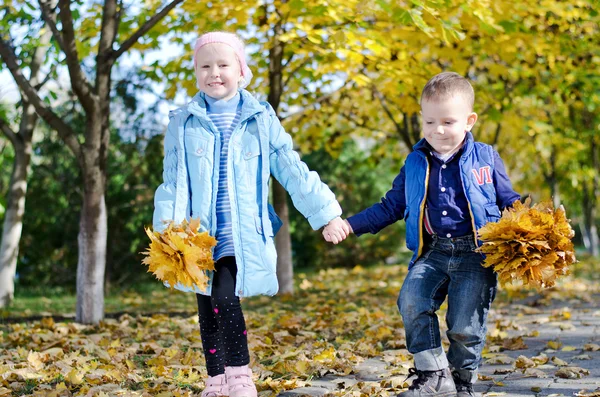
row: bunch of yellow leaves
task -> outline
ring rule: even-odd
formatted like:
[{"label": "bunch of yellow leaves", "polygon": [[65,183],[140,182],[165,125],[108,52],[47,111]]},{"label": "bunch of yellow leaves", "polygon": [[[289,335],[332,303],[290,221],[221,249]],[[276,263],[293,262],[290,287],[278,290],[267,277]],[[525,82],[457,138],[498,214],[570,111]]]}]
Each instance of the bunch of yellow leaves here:
[{"label": "bunch of yellow leaves", "polygon": [[483,267],[492,267],[498,274],[500,282],[503,284],[520,280],[525,285],[531,285],[541,288],[554,286],[558,276],[569,274],[569,265],[576,261],[572,239],[574,232],[570,225],[562,206],[555,210],[551,202],[545,202],[537,204],[531,207],[531,201],[528,197],[525,203],[515,202],[512,208],[504,210],[501,219],[497,222],[490,222],[479,230],[479,238],[485,243],[477,250],[487,255]]},{"label": "bunch of yellow leaves", "polygon": [[216,245],[216,239],[206,232],[198,233],[201,221],[192,219],[189,223],[185,220],[177,226],[172,221],[162,233],[145,228],[146,233],[151,241],[148,249],[143,254],[148,256],[141,261],[149,267],[148,271],[153,273],[158,279],[166,283],[172,288],[178,283],[187,287],[197,286],[200,290],[205,291],[208,284],[208,278],[207,271],[215,269],[211,248]]}]

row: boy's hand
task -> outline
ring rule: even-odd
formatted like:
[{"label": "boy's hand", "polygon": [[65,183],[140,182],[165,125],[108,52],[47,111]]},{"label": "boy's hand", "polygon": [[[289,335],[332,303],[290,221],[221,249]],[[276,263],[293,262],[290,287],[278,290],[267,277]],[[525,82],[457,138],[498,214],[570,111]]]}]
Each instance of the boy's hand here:
[{"label": "boy's hand", "polygon": [[328,223],[328,225],[324,228],[323,233],[324,238],[327,242],[331,242],[337,244],[347,238],[348,235],[352,232],[351,228],[349,224],[346,220],[342,220],[339,216]]}]

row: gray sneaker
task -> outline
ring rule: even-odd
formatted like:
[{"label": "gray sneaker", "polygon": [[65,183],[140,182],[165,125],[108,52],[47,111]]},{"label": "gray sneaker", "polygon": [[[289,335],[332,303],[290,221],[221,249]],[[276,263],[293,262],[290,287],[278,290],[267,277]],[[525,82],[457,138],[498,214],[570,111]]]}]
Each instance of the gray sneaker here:
[{"label": "gray sneaker", "polygon": [[456,372],[452,373],[456,387],[457,393],[457,397],[477,397],[478,395],[474,392],[472,383],[461,380],[459,376]]},{"label": "gray sneaker", "polygon": [[416,375],[417,377],[407,391],[400,393],[397,397],[452,397],[456,397],[457,393],[453,378],[448,368],[436,371],[420,371],[412,367],[409,371],[409,377]]}]

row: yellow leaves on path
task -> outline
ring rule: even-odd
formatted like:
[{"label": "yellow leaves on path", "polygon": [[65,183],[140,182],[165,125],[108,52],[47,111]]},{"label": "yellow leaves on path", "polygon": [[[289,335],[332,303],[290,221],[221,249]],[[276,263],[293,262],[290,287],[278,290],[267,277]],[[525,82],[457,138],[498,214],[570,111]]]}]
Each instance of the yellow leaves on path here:
[{"label": "yellow leaves on path", "polygon": [[555,376],[566,379],[578,379],[590,374],[589,370],[579,367],[571,367],[567,366],[560,369],[555,373]]},{"label": "yellow leaves on path", "polygon": [[558,350],[559,349],[562,347],[562,342],[558,341],[549,341],[548,344],[547,344],[550,349]]},{"label": "yellow leaves on path", "polygon": [[[327,269],[310,276],[298,274],[298,283],[305,286],[292,297],[256,297],[243,300],[250,349],[251,365],[261,397],[274,397],[286,390],[315,385],[319,377],[341,376],[339,388],[330,392],[332,397],[394,396],[407,386],[406,375],[413,362],[408,351],[396,300],[407,269],[405,265],[388,265],[374,268]],[[204,386],[204,380],[207,376],[195,307],[195,296],[158,287],[156,292],[143,297],[155,306],[172,312],[175,298],[187,299],[188,316],[172,317],[162,314],[147,315],[125,314],[115,319],[108,318],[96,326],[57,322],[50,319],[24,324],[5,324],[0,347],[0,395],[58,396],[199,396]],[[560,324],[578,316],[575,299],[592,300],[584,294],[599,294],[600,287],[591,280],[579,279],[575,283],[568,277],[559,280],[560,288],[539,290],[537,294],[547,297],[560,291],[561,301],[570,301],[570,308],[547,309],[542,298],[534,309],[510,303],[505,290],[500,292],[490,313],[488,344],[484,356],[488,373],[479,379],[509,386],[506,374],[531,378],[586,376],[585,368],[600,349],[597,344],[553,341],[541,344],[543,352],[533,357],[532,350],[518,352],[535,341],[533,329],[558,329]],[[347,382],[373,361],[382,363],[373,373],[374,381]],[[438,315],[442,320],[446,312],[443,308]],[[442,336],[447,331],[441,320]],[[568,348],[572,345],[577,348],[573,353]]]},{"label": "yellow leaves on path", "polygon": [[554,286],[558,277],[569,273],[569,265],[576,262],[573,244],[571,240],[574,235],[573,231],[562,207],[555,210],[550,202],[539,203],[531,207],[531,201],[529,197],[523,205],[520,201],[515,202],[513,208],[505,209],[499,222],[490,222],[479,230],[479,237],[484,243],[478,250],[487,256],[482,266],[492,268],[497,272],[501,283],[510,283],[520,281],[524,284],[541,288]]},{"label": "yellow leaves on path", "polygon": [[600,397],[600,387],[599,387],[594,391],[589,392],[585,390],[584,390],[578,391],[580,392],[573,394],[577,397]]},{"label": "yellow leaves on path", "polygon": [[599,351],[600,349],[600,345],[591,343],[589,344],[585,344],[584,346],[584,350],[587,351],[594,351],[592,352]]},{"label": "yellow leaves on path", "polygon": [[196,286],[202,291],[206,290],[208,283],[208,271],[214,270],[214,262],[212,256],[212,249],[216,244],[216,239],[205,232],[198,233],[201,222],[197,219],[192,219],[189,223],[185,220],[177,226],[171,222],[162,233],[145,229],[146,233],[151,240],[149,248],[143,253],[147,257],[141,262],[148,265],[149,270],[160,280],[168,284],[172,289],[177,284],[189,287]]},{"label": "yellow leaves on path", "polygon": [[517,359],[514,364],[516,368],[524,369],[525,368],[531,368],[536,366],[536,363],[532,360],[526,357],[521,355]]}]

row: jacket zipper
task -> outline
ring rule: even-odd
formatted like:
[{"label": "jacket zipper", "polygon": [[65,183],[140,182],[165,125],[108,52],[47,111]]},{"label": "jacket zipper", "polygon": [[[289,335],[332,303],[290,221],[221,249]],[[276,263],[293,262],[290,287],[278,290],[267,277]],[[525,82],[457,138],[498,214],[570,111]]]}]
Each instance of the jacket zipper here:
[{"label": "jacket zipper", "polygon": [[[217,189],[213,189],[211,215],[211,226],[212,224],[211,233],[214,237],[216,233],[216,199]],[[207,130],[212,132],[217,141],[219,157],[221,148],[220,137],[220,133],[213,130],[210,124],[200,117],[197,117],[203,127]],[[234,133],[240,130],[239,127],[245,121],[247,123],[251,118],[256,117],[256,113],[252,116],[241,119],[238,125],[234,130],[230,139],[230,143]],[[230,189],[229,191],[233,191],[237,199],[237,187],[235,183],[229,186],[229,182],[232,180],[229,176],[227,184]],[[238,291],[239,295],[241,298],[244,285],[243,286],[243,281],[245,274],[242,274],[241,281],[242,279],[241,285]],[[240,228],[239,212],[236,211],[238,226],[237,230]],[[240,245],[242,244],[241,234],[238,230]],[[229,150],[228,155],[227,163],[229,166]],[[238,261],[238,257],[236,254],[236,264]],[[246,267],[243,263],[244,270],[245,272]],[[214,153],[213,155],[213,165],[214,163]],[[218,186],[218,179],[217,180],[217,188]],[[213,173],[214,171],[214,164],[213,166]],[[230,198],[230,205],[231,203],[231,196]],[[218,172],[216,177],[218,178]],[[231,208],[235,208],[232,205]]]},{"label": "jacket zipper", "polygon": [[[232,221],[233,219],[233,211],[235,211],[235,217],[237,220],[237,235],[240,247],[239,246],[240,250],[236,250],[236,265],[243,260],[241,255],[238,259],[237,251],[242,251],[242,241],[240,229],[241,229],[241,222],[239,216],[239,212],[236,206],[233,205],[232,201],[234,201],[229,194],[230,207],[232,210]],[[227,164],[228,170],[228,179],[227,183],[229,192],[233,192],[235,200],[237,202],[237,183],[231,183],[235,178],[235,170],[233,166],[231,168],[231,176],[229,172],[230,158],[231,150],[228,150]],[[240,285],[237,289],[238,296],[242,297],[244,285],[243,286],[243,281],[245,278],[245,272],[246,268],[245,263],[242,263],[244,274],[241,274],[240,280]],[[233,140],[235,133],[239,131],[239,126],[241,125],[241,121],[232,132],[231,136],[229,141],[230,145],[229,149],[231,149],[231,144]],[[238,276],[240,272],[238,267]],[[234,250],[235,248],[235,242],[234,244]],[[235,281],[237,285],[237,280],[235,280]]]},{"label": "jacket zipper", "polygon": [[[220,135],[217,130],[216,132],[210,127],[210,123],[200,122],[203,124],[207,131],[211,131],[215,140],[216,149],[213,153],[212,159],[213,163],[213,168],[211,177],[211,181],[213,188],[211,196],[211,206],[210,213],[211,219],[210,226],[211,224],[211,229],[210,236],[216,236],[216,207],[217,191],[214,187],[215,185],[214,181],[215,175],[215,153],[218,152],[220,156],[221,143],[220,142]],[[214,273],[213,273],[210,286],[212,294],[212,283],[214,279]],[[218,182],[219,172],[216,172],[217,183],[216,184],[218,187]],[[216,245],[212,250],[214,256],[214,254],[216,249]]]}]

